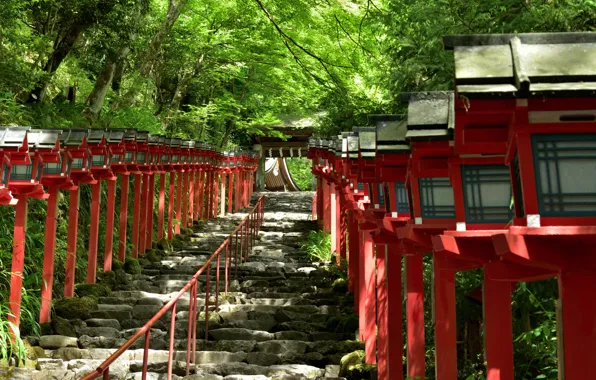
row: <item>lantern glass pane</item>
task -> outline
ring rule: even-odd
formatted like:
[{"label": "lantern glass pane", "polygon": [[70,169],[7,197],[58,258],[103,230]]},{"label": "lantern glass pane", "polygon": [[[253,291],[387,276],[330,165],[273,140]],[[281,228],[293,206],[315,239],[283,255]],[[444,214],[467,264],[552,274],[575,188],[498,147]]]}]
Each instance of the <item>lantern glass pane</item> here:
[{"label": "lantern glass pane", "polygon": [[125,158],[125,162],[128,163],[132,163],[134,159],[133,160],[134,154],[134,152],[126,152]]},{"label": "lantern glass pane", "polygon": [[73,157],[71,169],[83,169],[84,167],[84,159],[82,158],[74,158]]},{"label": "lantern glass pane", "polygon": [[169,160],[168,159],[169,156],[165,154],[161,156],[161,163],[168,163]]},{"label": "lantern glass pane", "polygon": [[435,178],[420,178],[419,181],[421,205],[423,218],[442,219],[455,218],[455,213],[453,189],[449,182],[449,178],[444,178],[439,177]]},{"label": "lantern glass pane", "polygon": [[2,171],[2,183],[3,185],[7,185],[10,172],[10,169],[7,163],[3,162]]},{"label": "lantern glass pane", "polygon": [[536,135],[532,137],[533,145],[534,164],[536,173],[537,194],[540,214],[546,216],[596,216],[596,134],[578,134],[576,135]]},{"label": "lantern glass pane", "polygon": [[506,223],[513,218],[513,208],[511,207],[512,189],[508,167],[504,165],[463,165],[461,169],[462,171],[462,184],[464,191],[464,196],[466,220],[467,223]]},{"label": "lantern glass pane", "polygon": [[376,202],[376,204],[377,204],[382,207],[385,205],[385,189],[384,184],[380,183],[378,183],[377,186],[378,198]]},{"label": "lantern glass pane", "polygon": [[43,173],[45,174],[54,175],[61,174],[62,172],[62,165],[59,161],[58,163],[46,163],[44,164]]},{"label": "lantern glass pane", "polygon": [[18,164],[12,166],[11,175],[11,180],[31,180],[32,176],[32,166],[30,163],[29,165],[25,164]]},{"label": "lantern glass pane", "polygon": [[92,158],[92,166],[104,166],[105,164],[105,155],[93,155]]},{"label": "lantern glass pane", "polygon": [[177,163],[178,161],[178,155],[173,155],[171,161],[173,163]]},{"label": "lantern glass pane", "polygon": [[181,161],[182,162],[186,162],[186,157],[187,156],[183,155],[182,154],[180,162]]},{"label": "lantern glass pane", "polygon": [[142,164],[144,164],[145,163],[146,153],[144,152],[137,152],[137,163]]},{"label": "lantern glass pane", "polygon": [[404,182],[395,182],[393,186],[394,186],[394,195],[396,200],[397,210],[395,210],[399,213],[405,213],[405,214],[409,213],[408,197]]},{"label": "lantern glass pane", "polygon": [[112,154],[111,162],[113,163],[117,163],[121,162],[121,155],[119,154],[114,154],[113,156]]}]

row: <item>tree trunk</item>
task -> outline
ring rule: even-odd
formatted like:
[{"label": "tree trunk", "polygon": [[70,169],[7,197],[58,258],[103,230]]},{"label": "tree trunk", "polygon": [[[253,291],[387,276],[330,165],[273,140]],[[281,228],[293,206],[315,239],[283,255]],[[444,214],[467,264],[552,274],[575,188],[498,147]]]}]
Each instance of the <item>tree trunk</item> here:
[{"label": "tree trunk", "polygon": [[130,52],[130,48],[127,46],[120,48],[116,54],[110,54],[107,60],[104,68],[97,78],[96,82],[92,91],[86,101],[86,106],[83,111],[83,115],[92,122],[98,120],[102,108],[105,100],[105,97],[111,85],[118,63],[123,62]]},{"label": "tree trunk", "polygon": [[236,119],[231,119],[226,122],[226,129],[223,137],[219,147],[223,149],[227,143],[229,139],[229,137],[234,128],[236,124]]},{"label": "tree trunk", "polygon": [[[60,65],[69,53],[81,34],[100,19],[106,16],[116,4],[116,0],[107,0],[98,4],[97,8],[89,9],[82,9],[80,13],[80,17],[72,23],[64,33],[60,33],[56,39],[53,50],[44,66],[43,71],[49,74],[56,72]],[[27,103],[40,103],[43,99],[47,83],[47,79],[41,79],[29,95]]]}]

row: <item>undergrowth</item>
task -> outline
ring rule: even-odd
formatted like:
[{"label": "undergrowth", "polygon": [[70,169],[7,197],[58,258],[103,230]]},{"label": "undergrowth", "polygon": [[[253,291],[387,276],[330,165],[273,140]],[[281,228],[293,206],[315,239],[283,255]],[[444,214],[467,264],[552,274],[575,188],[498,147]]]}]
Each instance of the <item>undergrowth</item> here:
[{"label": "undergrowth", "polygon": [[323,231],[311,231],[307,238],[305,242],[301,244],[301,249],[312,262],[327,262],[331,261],[332,257],[331,246],[331,235]]}]

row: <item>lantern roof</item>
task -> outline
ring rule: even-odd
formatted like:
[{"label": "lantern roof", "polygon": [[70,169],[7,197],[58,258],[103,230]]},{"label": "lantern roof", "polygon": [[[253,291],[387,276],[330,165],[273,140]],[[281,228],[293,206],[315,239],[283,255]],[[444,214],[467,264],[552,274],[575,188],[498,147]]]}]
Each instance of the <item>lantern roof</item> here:
[{"label": "lantern roof", "polygon": [[161,135],[156,135],[150,134],[148,138],[148,142],[150,146],[160,146],[165,144],[166,140],[165,136]]},{"label": "lantern roof", "polygon": [[145,131],[141,131],[137,130],[136,133],[136,139],[137,143],[143,144],[147,144],[149,140],[149,132]]},{"label": "lantern roof", "polygon": [[364,159],[374,159],[376,155],[376,127],[354,127],[353,130],[358,136],[360,156]]},{"label": "lantern roof", "polygon": [[596,32],[580,32],[578,33],[542,33],[475,35],[452,35],[443,37],[443,43],[446,50],[454,50],[456,86],[457,92],[473,98],[509,97],[554,96],[572,96],[585,95],[596,96],[596,67],[593,63],[596,59]]},{"label": "lantern roof", "polygon": [[126,131],[127,130],[121,129],[107,129],[105,134],[104,135],[105,139],[106,137],[106,142],[111,144],[123,142]]},{"label": "lantern roof", "polygon": [[123,134],[124,142],[129,143],[135,143],[137,139],[137,130],[135,129],[126,129]]},{"label": "lantern roof", "polygon": [[181,147],[187,149],[193,149],[195,146],[196,142],[193,140],[183,140],[181,143]]},{"label": "lantern roof", "polygon": [[107,133],[105,130],[101,129],[89,129],[88,131],[87,142],[90,144],[99,144],[103,142],[105,142],[105,137]]},{"label": "lantern roof", "polygon": [[450,91],[439,91],[435,92],[402,93],[400,96],[401,100],[408,103],[407,128],[406,141],[427,141],[448,140],[452,139],[455,125],[454,114],[454,93]]},{"label": "lantern roof", "polygon": [[175,148],[179,148],[181,145],[181,139],[177,138],[170,138],[168,142],[170,146],[170,147]]},{"label": "lantern roof", "polygon": [[87,129],[66,129],[61,132],[60,137],[60,141],[63,146],[68,147],[77,146],[75,147],[81,146],[87,137],[88,131]]},{"label": "lantern roof", "polygon": [[408,128],[407,115],[368,115],[369,121],[376,125],[377,152],[382,154],[393,153],[406,153],[410,151],[410,147],[406,141],[406,136]]},{"label": "lantern roof", "polygon": [[27,131],[31,129],[31,127],[8,127],[5,131],[0,141],[0,148],[18,148],[22,146],[24,141],[26,141],[27,135]]},{"label": "lantern roof", "polygon": [[63,130],[41,129],[32,129],[27,132],[27,136],[29,147],[30,148],[47,150],[51,150],[57,147],[57,143],[59,146],[60,136]]}]

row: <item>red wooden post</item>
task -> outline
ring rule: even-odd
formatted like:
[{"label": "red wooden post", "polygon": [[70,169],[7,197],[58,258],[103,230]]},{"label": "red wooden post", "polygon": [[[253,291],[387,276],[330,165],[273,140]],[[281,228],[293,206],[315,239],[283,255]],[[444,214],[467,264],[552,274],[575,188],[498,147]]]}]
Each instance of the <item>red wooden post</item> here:
[{"label": "red wooden post", "polygon": [[401,272],[402,270],[401,255],[398,249],[395,245],[388,245],[387,258],[385,263],[387,270],[387,313],[389,320],[387,327],[387,335],[388,379],[393,380],[403,380],[403,359],[402,316],[402,279]]},{"label": "red wooden post", "polygon": [[[28,196],[20,196],[15,207],[15,219],[13,241],[12,263],[11,270],[11,282],[9,302],[9,306],[11,311],[8,317],[8,321],[19,327],[20,323],[20,310],[22,294],[22,287],[25,250],[27,216]],[[13,334],[17,335],[17,331],[13,331]]]},{"label": "red wooden post", "polygon": [[171,171],[170,174],[169,192],[168,211],[168,224],[167,239],[172,241],[174,228],[173,225],[173,215],[175,199],[175,189],[176,171]]},{"label": "red wooden post", "polygon": [[106,238],[105,243],[104,266],[104,272],[111,271],[112,267],[113,247],[113,233],[114,229],[115,207],[116,179],[107,181],[108,190],[107,199],[106,222]]},{"label": "red wooden post", "polygon": [[74,295],[75,274],[76,262],[77,240],[78,227],[79,205],[80,198],[79,195],[79,189],[78,185],[75,189],[70,190],[69,209],[68,232],[67,243],[67,254],[65,271],[66,271],[65,277],[64,292],[64,297],[73,297]]},{"label": "red wooden post", "polygon": [[358,222],[355,216],[356,211],[350,211],[348,215],[348,232],[349,238],[348,243],[349,247],[348,252],[348,261],[349,263],[348,268],[349,290],[354,293],[355,305],[358,305],[358,298],[359,292],[357,291],[358,287],[358,275],[360,242],[358,228]]},{"label": "red wooden post", "polygon": [[456,327],[455,272],[451,269],[445,269],[445,264],[448,259],[444,255],[435,253],[433,258],[434,262],[433,269],[434,302],[435,334],[435,350],[436,376],[438,380],[457,380],[457,354]]},{"label": "red wooden post", "polygon": [[189,188],[188,192],[189,202],[189,206],[187,212],[188,215],[187,224],[189,227],[193,225],[194,216],[194,212],[195,188],[195,177],[196,173],[193,169],[189,174]]},{"label": "red wooden post", "polygon": [[365,270],[364,265],[365,261],[364,254],[364,232],[359,230],[360,243],[358,253],[358,267],[357,265],[358,275],[357,290],[358,296],[356,297],[357,301],[357,308],[356,313],[359,317],[359,340],[364,341],[365,321],[365,311],[364,313],[366,296],[365,293]]},{"label": "red wooden post", "polygon": [[364,256],[364,274],[365,278],[364,299],[364,314],[360,314],[360,318],[364,319],[364,323],[365,359],[367,364],[376,364],[376,287],[375,268],[376,264],[374,248],[374,244],[370,232],[364,231],[364,246],[363,250]]},{"label": "red wooden post", "polygon": [[323,207],[324,202],[323,197],[324,197],[323,180],[319,177],[317,177],[317,223],[320,229],[321,228],[323,227],[323,219],[324,221],[323,211],[324,205]]},{"label": "red wooden post", "polygon": [[133,211],[132,238],[132,258],[138,258],[139,248],[139,225],[141,213],[141,203],[142,181],[142,174],[135,174],[134,179],[134,188]]},{"label": "red wooden post", "polygon": [[407,299],[406,304],[407,326],[407,376],[413,379],[425,379],[425,348],[424,325],[424,295],[423,272],[423,264],[422,255],[416,254],[411,256],[406,256],[406,285]]},{"label": "red wooden post", "polygon": [[225,190],[227,173],[223,173],[221,174],[220,187],[220,215],[221,217],[225,216],[226,212],[226,207],[225,202],[226,198],[225,194],[226,194]]},{"label": "red wooden post", "polygon": [[87,279],[87,283],[95,283],[96,279],[97,261],[98,240],[100,216],[101,186],[101,181],[97,180],[95,184],[91,185],[92,191],[90,225],[89,244],[88,262]]},{"label": "red wooden post", "polygon": [[376,282],[377,292],[376,290],[377,306],[377,329],[378,371],[378,380],[390,380],[389,377],[388,367],[389,363],[388,358],[388,331],[389,325],[387,279],[388,275],[386,269],[386,265],[387,245],[376,245],[376,252],[377,276]]},{"label": "red wooden post", "polygon": [[160,174],[159,190],[158,203],[158,216],[157,235],[157,239],[159,240],[163,239],[164,233],[164,227],[165,205],[165,190],[166,172]]},{"label": "red wooden post", "polygon": [[337,207],[336,192],[334,184],[329,184],[330,192],[330,221],[331,243],[331,254],[335,253],[337,256],[337,262],[339,265],[339,255],[337,255],[338,251],[337,247],[338,237],[338,224],[337,226],[338,218],[338,212]]},{"label": "red wooden post", "polygon": [[560,311],[559,327],[563,340],[560,346],[563,350],[559,354],[561,372],[559,376],[565,379],[580,379],[585,378],[587,373],[593,370],[593,363],[596,356],[596,303],[591,300],[587,300],[586,295],[591,298],[596,292],[596,275],[592,272],[580,272],[562,271],[559,276],[559,294],[561,305]]},{"label": "red wooden post", "polygon": [[492,274],[495,263],[487,263],[484,268],[483,298],[485,346],[487,366],[487,380],[514,380],[514,374],[512,317],[511,302],[511,283],[506,281],[495,281],[490,279]]},{"label": "red wooden post", "polygon": [[188,200],[189,192],[188,194],[189,180],[189,174],[188,169],[184,171],[183,177],[182,200],[182,212],[180,218],[181,226],[185,228],[187,227],[188,205]]},{"label": "red wooden post", "polygon": [[228,213],[232,213],[233,211],[233,173],[228,174],[228,204],[227,209],[228,207]]},{"label": "red wooden post", "polygon": [[205,201],[204,203],[205,187],[205,180],[207,176],[207,173],[203,171],[202,170],[199,174],[199,186],[198,205],[199,203],[198,212],[198,217],[201,221],[202,220],[204,216],[204,209]]},{"label": "red wooden post", "polygon": [[338,262],[341,262],[341,259],[347,259],[347,244],[346,240],[347,224],[347,215],[346,211],[344,207],[342,207],[343,202],[341,202],[338,195],[338,200],[337,207],[339,215],[338,222],[338,228],[339,232],[338,241]]},{"label": "red wooden post", "polygon": [[153,226],[154,224],[153,220],[154,212],[155,178],[155,174],[151,174],[149,177],[149,190],[148,194],[147,217],[147,238],[145,246],[146,249],[151,249],[153,245]]},{"label": "red wooden post", "polygon": [[179,172],[177,177],[176,196],[175,202],[176,212],[176,223],[174,229],[175,234],[180,234],[181,222],[181,215],[182,197],[183,177],[183,173]]},{"label": "red wooden post", "polygon": [[140,227],[139,231],[138,246],[139,247],[138,252],[140,254],[144,254],[145,250],[147,234],[147,214],[148,206],[149,178],[149,174],[142,174],[141,196],[139,221]]},{"label": "red wooden post", "polygon": [[235,176],[235,199],[234,212],[237,213],[241,207],[240,206],[240,202],[241,182],[241,172],[237,172]]},{"label": "red wooden post", "polygon": [[[120,216],[119,220],[120,224],[119,233],[119,248],[118,257],[119,261],[124,262],[126,257],[127,235],[128,209],[128,201],[129,179],[129,175],[124,173],[121,177],[121,188],[120,211]],[[75,243],[75,253],[76,251],[76,241]],[[73,193],[71,191],[71,198]],[[71,208],[72,211],[72,205]]]},{"label": "red wooden post", "polygon": [[213,207],[213,212],[212,217],[214,218],[218,216],[218,212],[219,188],[219,173],[215,171],[214,176],[214,185],[213,183],[214,188]]},{"label": "red wooden post", "polygon": [[58,187],[52,186],[48,190],[49,195],[47,209],[44,242],[44,250],[43,277],[41,293],[40,323],[48,323],[51,319],[51,312],[52,292],[54,272],[55,240],[56,242],[56,226],[57,200],[59,192]]}]

